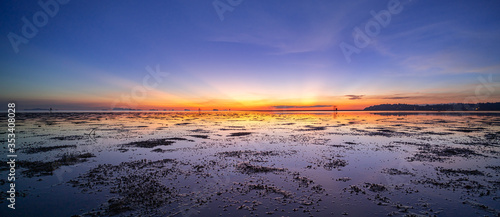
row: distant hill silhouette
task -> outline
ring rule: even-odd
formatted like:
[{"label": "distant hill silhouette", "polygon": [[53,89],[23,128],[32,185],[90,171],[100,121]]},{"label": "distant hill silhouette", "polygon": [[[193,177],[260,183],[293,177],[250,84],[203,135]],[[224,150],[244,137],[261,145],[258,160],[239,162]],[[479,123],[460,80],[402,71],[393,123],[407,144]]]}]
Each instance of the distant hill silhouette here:
[{"label": "distant hill silhouette", "polygon": [[420,105],[400,104],[382,104],[378,105],[370,106],[364,109],[366,111],[500,111],[500,101],[495,103],[488,103],[466,104],[461,103],[447,104]]}]

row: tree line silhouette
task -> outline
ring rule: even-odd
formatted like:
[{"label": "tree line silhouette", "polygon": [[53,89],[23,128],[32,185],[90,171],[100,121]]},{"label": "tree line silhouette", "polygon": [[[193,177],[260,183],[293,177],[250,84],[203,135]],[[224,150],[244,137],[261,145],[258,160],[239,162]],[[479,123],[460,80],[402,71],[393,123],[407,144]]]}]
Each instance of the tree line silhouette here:
[{"label": "tree line silhouette", "polygon": [[415,105],[409,104],[383,104],[370,106],[363,109],[366,111],[500,111],[500,102],[493,103],[488,103],[466,104],[462,103],[442,104],[433,104],[421,105],[413,104]]}]

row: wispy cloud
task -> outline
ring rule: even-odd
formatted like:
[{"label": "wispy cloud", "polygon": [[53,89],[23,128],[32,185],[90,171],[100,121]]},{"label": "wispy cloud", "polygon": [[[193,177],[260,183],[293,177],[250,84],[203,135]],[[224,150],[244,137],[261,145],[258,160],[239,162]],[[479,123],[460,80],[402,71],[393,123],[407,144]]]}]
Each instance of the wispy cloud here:
[{"label": "wispy cloud", "polygon": [[338,33],[330,29],[324,30],[315,30],[315,33],[309,34],[301,34],[300,36],[290,37],[290,35],[297,35],[297,33],[291,32],[290,30],[280,29],[273,32],[279,32],[279,34],[266,32],[237,34],[232,34],[210,38],[207,41],[245,44],[254,45],[272,48],[274,51],[269,54],[279,55],[295,53],[301,53],[317,51],[328,49],[336,43],[334,36]]},{"label": "wispy cloud", "polygon": [[345,95],[346,98],[347,96],[349,100],[356,100],[363,99],[361,98],[365,95]]},{"label": "wispy cloud", "polygon": [[[333,47],[336,48],[339,41],[339,35],[346,25],[345,20],[341,19],[350,16],[349,11],[353,11],[355,4],[351,3],[316,3],[318,7],[313,7],[309,4],[304,2],[296,2],[292,5],[299,10],[294,10],[290,8],[286,9],[275,3],[268,3],[268,8],[264,10],[256,8],[248,8],[248,12],[252,19],[252,23],[245,25],[238,25],[231,29],[226,28],[211,28],[207,30],[211,33],[206,35],[205,40],[210,42],[233,43],[248,45],[263,48],[267,48],[266,54],[273,55],[280,55],[305,53],[328,50]],[[298,18],[304,18],[299,22],[295,21]],[[279,9],[281,13],[274,11]],[[290,21],[290,17],[295,18]]]},{"label": "wispy cloud", "polygon": [[386,98],[382,98],[385,99],[408,99],[412,97],[384,97]]}]

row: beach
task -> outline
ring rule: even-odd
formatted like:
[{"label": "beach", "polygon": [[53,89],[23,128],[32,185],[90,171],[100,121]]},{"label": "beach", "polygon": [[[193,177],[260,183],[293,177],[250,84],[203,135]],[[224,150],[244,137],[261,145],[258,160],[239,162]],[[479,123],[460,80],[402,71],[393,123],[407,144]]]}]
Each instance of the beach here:
[{"label": "beach", "polygon": [[[500,216],[499,196],[500,178],[500,112],[378,112],[374,111],[300,112],[279,111],[271,112],[137,112],[33,112],[17,113],[16,120],[17,161],[16,166],[16,215],[24,216],[350,216]],[[3,164],[0,173],[3,178],[9,174],[9,164]],[[6,211],[8,201],[2,200],[2,212]],[[0,136],[6,139],[6,125],[0,132]],[[2,180],[0,185],[7,189],[8,183]],[[2,192],[2,199],[8,193]]]}]

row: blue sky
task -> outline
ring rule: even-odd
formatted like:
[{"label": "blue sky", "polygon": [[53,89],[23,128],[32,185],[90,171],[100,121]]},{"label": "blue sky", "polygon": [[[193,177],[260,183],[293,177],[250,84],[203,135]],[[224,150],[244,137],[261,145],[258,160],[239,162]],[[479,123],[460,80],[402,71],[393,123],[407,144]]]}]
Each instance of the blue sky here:
[{"label": "blue sky", "polygon": [[[59,9],[38,32],[27,44],[19,44],[17,54],[7,36],[12,33],[22,36],[23,16],[30,20],[43,8],[35,1],[1,1],[0,42],[1,85],[0,102],[15,101],[23,108],[100,109],[114,107],[161,108],[203,107],[261,108],[280,105],[305,106],[337,104],[356,109],[379,103],[443,103],[473,101],[499,101],[500,37],[500,1],[433,1],[403,0],[393,2],[401,12],[391,15],[390,22],[370,39],[370,43],[347,61],[340,47],[342,42],[355,46],[353,32],[356,27],[364,31],[367,24],[374,21],[370,11],[378,13],[389,8],[390,1],[243,1],[234,7],[226,0],[217,0],[233,10],[224,13],[221,21],[212,1],[71,1],[63,5],[58,3]],[[153,89],[141,89],[144,77],[148,75],[147,65],[169,74]],[[480,88],[482,79],[488,81],[487,88]],[[140,97],[134,97],[134,90],[143,90]],[[346,95],[356,95],[355,99]]]}]

